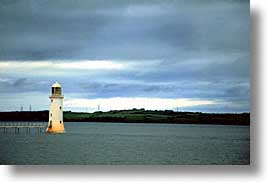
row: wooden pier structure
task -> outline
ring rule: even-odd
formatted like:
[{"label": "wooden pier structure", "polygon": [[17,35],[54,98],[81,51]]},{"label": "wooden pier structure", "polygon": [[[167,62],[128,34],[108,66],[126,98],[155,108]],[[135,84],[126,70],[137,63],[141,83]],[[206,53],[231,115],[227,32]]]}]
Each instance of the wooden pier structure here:
[{"label": "wooden pier structure", "polygon": [[45,132],[47,125],[46,123],[34,122],[36,123],[30,122],[21,122],[17,123],[9,122],[8,123],[4,122],[0,122],[0,128],[3,133],[8,133],[8,130],[14,130],[15,133],[18,133],[23,130],[27,133],[30,133],[31,129],[35,129],[38,133]]}]

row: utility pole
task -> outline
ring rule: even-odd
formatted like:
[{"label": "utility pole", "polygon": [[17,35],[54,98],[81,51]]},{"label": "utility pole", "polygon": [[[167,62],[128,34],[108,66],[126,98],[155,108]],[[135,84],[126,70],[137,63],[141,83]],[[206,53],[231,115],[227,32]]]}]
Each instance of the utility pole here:
[{"label": "utility pole", "polygon": [[23,105],[21,105],[20,110],[22,113],[23,109]]},{"label": "utility pole", "polygon": [[30,113],[32,111],[32,107],[30,103],[29,108]]}]

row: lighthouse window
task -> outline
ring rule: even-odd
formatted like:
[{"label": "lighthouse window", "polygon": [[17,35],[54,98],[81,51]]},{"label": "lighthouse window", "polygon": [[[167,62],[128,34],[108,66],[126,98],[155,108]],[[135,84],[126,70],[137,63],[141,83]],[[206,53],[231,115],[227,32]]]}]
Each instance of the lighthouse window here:
[{"label": "lighthouse window", "polygon": [[52,114],[51,112],[51,116],[52,118]]},{"label": "lighthouse window", "polygon": [[61,88],[59,87],[52,87],[52,94],[61,95]]},{"label": "lighthouse window", "polygon": [[60,125],[62,121],[60,119]]},{"label": "lighthouse window", "polygon": [[60,108],[59,106],[60,110],[62,109],[61,105]]},{"label": "lighthouse window", "polygon": [[57,87],[56,89],[55,87],[55,94],[57,94],[61,95],[61,88]]},{"label": "lighthouse window", "polygon": [[51,99],[51,102],[53,102],[53,99]]}]

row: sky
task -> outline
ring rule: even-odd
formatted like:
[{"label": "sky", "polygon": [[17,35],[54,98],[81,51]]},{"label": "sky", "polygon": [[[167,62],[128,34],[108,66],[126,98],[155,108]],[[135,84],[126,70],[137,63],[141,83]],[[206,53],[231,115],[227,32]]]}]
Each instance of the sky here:
[{"label": "sky", "polygon": [[56,0],[45,0],[41,1],[29,0],[0,0],[0,111],[9,111],[20,110],[22,105],[24,110],[29,110],[29,105],[35,110],[48,110],[50,89],[51,85],[57,81],[61,84],[64,96],[64,110],[88,112],[138,108],[143,108],[151,110],[165,110],[203,112],[250,112],[250,21],[249,0],[118,0]]}]

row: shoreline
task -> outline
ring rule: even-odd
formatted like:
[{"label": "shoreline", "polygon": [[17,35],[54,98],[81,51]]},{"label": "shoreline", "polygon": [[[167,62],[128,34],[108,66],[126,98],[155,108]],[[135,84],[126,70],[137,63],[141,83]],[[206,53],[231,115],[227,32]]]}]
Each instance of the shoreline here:
[{"label": "shoreline", "polygon": [[[202,124],[225,125],[250,125],[250,113],[212,113],[190,112],[176,112],[167,110],[165,111],[153,111],[141,109],[134,109],[130,110],[125,110],[102,112],[86,113],[66,111],[64,113],[64,122],[95,122],[118,123],[140,123],[163,124]],[[0,122],[6,122],[10,121],[19,122],[44,122],[48,121],[49,111],[11,111],[9,112],[0,112]]]}]

